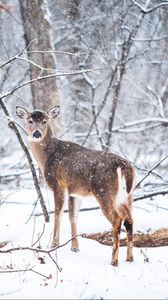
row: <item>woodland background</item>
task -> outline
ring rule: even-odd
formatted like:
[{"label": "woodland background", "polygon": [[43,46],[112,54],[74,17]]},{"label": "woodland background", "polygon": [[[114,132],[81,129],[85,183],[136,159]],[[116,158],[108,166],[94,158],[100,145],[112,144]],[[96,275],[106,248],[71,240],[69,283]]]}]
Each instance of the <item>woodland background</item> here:
[{"label": "woodland background", "polygon": [[[168,113],[168,103],[167,99],[168,87],[167,71],[168,65],[167,61],[168,51],[167,43],[168,39],[168,1],[111,1],[67,0],[59,1],[26,0],[22,1],[0,2],[0,85],[1,89],[0,100],[0,120],[1,132],[0,155],[0,191],[9,186],[16,187],[32,187],[32,180],[29,167],[33,163],[27,147],[27,137],[23,129],[24,125],[20,123],[15,114],[15,105],[21,105],[30,110],[36,108],[46,110],[58,103],[61,107],[61,113],[54,125],[54,131],[57,137],[72,140],[95,149],[118,152],[133,163],[138,173],[137,191],[141,188],[137,199],[156,195],[168,193],[167,185],[168,181],[167,175]],[[35,188],[40,189],[38,179],[35,177]],[[33,168],[32,173],[34,179],[36,174]],[[40,190],[37,196],[42,197]]]},{"label": "woodland background", "polygon": [[[0,298],[37,298],[102,299],[123,298],[134,299],[138,296],[145,299],[167,297],[167,277],[168,267],[165,261],[168,243],[167,222],[167,210],[168,178],[167,174],[168,152],[168,100],[168,1],[157,0],[24,0],[5,1],[0,2],[0,186],[0,212],[1,216],[0,245],[4,250],[0,250]],[[59,103],[61,109],[61,114],[54,124],[54,131],[58,138],[74,141],[92,148],[120,153],[134,164],[138,174],[138,180],[135,195],[135,200],[133,210],[135,221],[135,233],[143,233],[140,237],[141,244],[136,247],[142,247],[145,240],[144,234],[154,232],[157,228],[156,240],[159,234],[159,245],[155,239],[155,246],[166,246],[160,248],[140,250],[135,247],[135,265],[124,265],[125,255],[121,249],[121,258],[122,272],[113,269],[109,264],[109,247],[81,238],[82,250],[78,256],[74,256],[65,246],[58,250],[58,264],[63,265],[63,272],[58,277],[57,253],[53,253],[54,263],[47,251],[51,235],[53,222],[44,223],[41,207],[46,219],[53,218],[53,201],[40,175],[35,161],[31,158],[24,125],[15,115],[15,106],[20,105],[29,110],[36,108],[46,110]],[[88,236],[93,233],[92,237],[111,245],[112,235],[109,226],[99,210],[95,210],[95,206],[86,202],[83,206],[84,211],[79,226],[79,232]],[[69,237],[66,213],[63,217],[63,240],[66,244]],[[39,249],[28,249],[37,244],[42,247],[44,258]],[[27,247],[27,252],[21,255],[20,248]],[[39,257],[44,263],[39,263]]]},{"label": "woodland background", "polygon": [[[16,1],[3,1],[14,6],[9,13],[3,9],[0,14],[0,84],[1,96],[11,114],[15,119],[15,105],[23,105],[30,108],[47,109],[56,104],[60,104],[62,113],[60,119],[58,137],[61,133],[64,138],[68,138],[95,148],[101,148],[107,151],[118,151],[128,158],[135,164],[144,168],[154,161],[158,160],[167,154],[167,118],[168,110],[167,93],[168,81],[167,76],[168,70],[168,33],[168,1],[133,1],[74,0],[52,1],[32,0]],[[12,132],[8,129],[7,122],[1,109],[0,119],[1,135],[0,153],[2,157],[9,155],[19,147]],[[53,74],[57,76],[48,79],[37,81],[40,77]],[[27,81],[34,79],[34,83],[21,86]],[[73,75],[74,71],[81,74]]]}]

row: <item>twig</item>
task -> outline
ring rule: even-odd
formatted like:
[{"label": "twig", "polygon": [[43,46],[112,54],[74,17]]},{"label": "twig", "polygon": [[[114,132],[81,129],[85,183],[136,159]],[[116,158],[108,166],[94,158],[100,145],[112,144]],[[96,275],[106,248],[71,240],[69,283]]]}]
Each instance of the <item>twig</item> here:
[{"label": "twig", "polygon": [[159,4],[155,5],[152,7],[148,9],[143,7],[143,6],[136,1],[135,0],[131,0],[133,4],[135,4],[142,12],[146,14],[151,12],[163,6],[167,6],[168,4],[168,2],[166,1],[162,2]]},{"label": "twig", "polygon": [[0,68],[2,68],[8,64],[15,60],[23,54],[23,50],[16,55],[11,58],[10,57],[7,61],[0,65]]},{"label": "twig", "polygon": [[[31,172],[28,170],[24,170],[26,171],[21,171],[13,173],[8,174],[0,175],[0,179],[4,178],[13,177],[17,177],[21,175],[29,174]],[[37,170],[38,170],[38,168],[34,168]]]},{"label": "twig", "polygon": [[0,273],[4,274],[5,273],[12,273],[23,272],[32,271],[32,268],[27,268],[29,269],[6,269],[0,270]]},{"label": "twig", "polygon": [[44,222],[43,228],[41,233],[38,237],[38,239],[30,246],[32,247],[36,245],[41,238],[44,233],[45,229],[45,224]]},{"label": "twig", "polygon": [[[38,201],[38,197],[36,201],[34,204],[34,206],[31,213],[28,218],[26,222],[24,223],[27,224],[33,215],[34,212],[36,208]],[[48,215],[49,215],[49,214],[48,213]]]},{"label": "twig", "polygon": [[0,248],[0,253],[10,253],[16,251],[20,251],[27,250],[32,251],[38,253],[40,252],[43,253],[47,254],[52,260],[56,266],[59,271],[61,272],[62,270],[63,269],[59,267],[57,263],[53,258],[50,253],[53,251],[57,250],[59,248],[57,247],[52,248],[54,249],[46,250],[38,248],[30,247],[16,247],[14,248],[10,248],[5,250],[1,250]]},{"label": "twig", "polygon": [[[67,241],[64,243],[56,247],[56,249],[62,248],[63,247],[73,240],[74,238],[79,237],[82,235],[77,235],[79,234],[75,235]],[[54,250],[55,250],[55,248],[52,249],[48,251],[51,252]]]},{"label": "twig", "polygon": [[167,210],[168,212],[168,208],[163,207],[156,204],[151,203],[147,202],[148,205],[154,206],[158,209],[159,208],[160,209]]},{"label": "twig", "polygon": [[[98,125],[96,120],[97,118],[96,114],[95,97],[95,93],[96,89],[100,83],[95,86],[95,85],[89,77],[85,74],[83,74],[84,77],[87,83],[88,83],[92,90],[91,103],[92,109],[92,113],[93,117],[95,120],[95,126],[98,139],[103,150],[103,143],[100,132],[99,131]],[[89,137],[93,126],[91,124],[91,126],[88,133],[87,132],[87,137],[85,137],[85,141],[86,141],[88,137]]]},{"label": "twig", "polygon": [[6,47],[2,39],[0,37],[0,40],[2,44],[8,58],[9,61],[10,59],[10,57]]},{"label": "twig", "polygon": [[70,239],[64,243],[58,246],[51,248],[53,249],[46,250],[44,249],[31,247],[25,246],[10,248],[5,250],[1,250],[0,248],[0,253],[6,254],[4,253],[10,253],[16,251],[20,251],[27,250],[32,251],[38,253],[40,252],[43,253],[47,254],[51,259],[54,263],[59,271],[61,272],[62,270],[62,268],[58,266],[57,262],[54,259],[51,255],[52,252],[58,249],[63,247],[69,243],[73,239],[78,236],[82,236],[80,235],[76,235],[74,236]]},{"label": "twig", "polygon": [[101,70],[106,68],[104,67],[100,67],[102,68],[88,69],[78,70],[64,71],[60,71],[56,73],[43,76],[40,76],[30,80],[26,81],[19,85],[14,88],[10,91],[4,94],[0,95],[0,104],[2,100],[3,99],[11,95],[16,91],[21,88],[29,84],[31,84],[38,81],[44,80],[49,78],[65,76],[70,76],[79,75],[85,73],[100,71]]},{"label": "twig", "polygon": [[[8,197],[12,195],[14,193],[11,193],[9,194],[4,197],[1,198],[3,199],[0,199],[0,205],[1,205],[6,201]],[[0,178],[1,178],[1,177],[0,176]]]},{"label": "twig", "polygon": [[23,25],[21,22],[16,19],[16,18],[11,12],[13,9],[13,5],[9,4],[5,4],[0,1],[0,10],[5,10],[18,24]]},{"label": "twig", "polygon": [[[99,209],[99,207],[97,206],[95,207],[83,208],[79,210],[81,212],[90,211]],[[34,216],[38,217],[43,215],[43,213],[38,213],[34,214]],[[62,212],[67,213],[70,211],[67,209],[66,209]],[[50,214],[52,214],[56,211],[53,210],[48,212]]]},{"label": "twig", "polygon": [[161,189],[157,190],[144,193],[141,193],[141,194],[134,197],[134,202],[144,199],[149,198],[160,195],[164,195],[168,194],[168,188],[166,189]]},{"label": "twig", "polygon": [[145,250],[145,253],[141,248],[140,253],[142,254],[144,258],[144,263],[148,263],[149,261],[149,257],[147,255],[147,247]]},{"label": "twig", "polygon": [[[39,51],[41,50],[35,51],[28,51],[27,49],[30,45],[29,43],[28,47],[24,50],[22,50],[22,51],[11,58],[10,58],[8,53],[7,52],[8,58],[8,60],[2,64],[0,65],[0,69],[1,68],[8,64],[17,59],[22,59],[23,61],[23,59],[27,62],[29,62],[29,61],[30,60],[20,57],[23,55],[29,53],[37,53],[41,54],[41,53],[45,54],[56,53],[60,54],[64,54],[76,56],[79,55],[74,53],[63,51],[51,51],[53,50],[45,51]],[[6,51],[5,44],[4,46],[2,39],[1,42],[3,45]],[[34,61],[30,61],[32,64],[33,62]]]},{"label": "twig", "polygon": [[30,271],[34,272],[34,273],[39,275],[47,279],[50,279],[50,277],[43,274],[37,271],[36,272],[33,268],[35,267],[30,267],[32,268],[22,269],[8,269],[0,270],[0,272],[1,274],[10,273],[26,272]]},{"label": "twig", "polygon": [[34,272],[34,273],[39,275],[47,279],[50,279],[50,276],[47,276],[41,273],[36,271],[32,268],[33,269],[28,270],[33,272]]},{"label": "twig", "polygon": [[137,183],[136,187],[139,187],[142,182],[151,174],[153,170],[159,166],[162,162],[168,158],[168,155],[167,155],[163,158],[149,170],[145,176]]},{"label": "twig", "polygon": [[117,132],[125,129],[131,127],[137,126],[142,124],[151,123],[161,123],[166,126],[168,126],[168,120],[167,118],[159,117],[153,117],[155,118],[150,118],[140,119],[140,120],[127,123],[124,124],[120,126],[113,127],[112,131],[115,132]]},{"label": "twig", "polygon": [[52,53],[61,54],[73,56],[78,56],[78,54],[76,53],[74,53],[66,51],[51,50],[28,50],[23,53],[31,53],[42,54],[40,53],[44,54],[48,54]]},{"label": "twig", "polygon": [[107,90],[105,94],[104,98],[102,102],[94,116],[93,120],[91,124],[88,132],[82,144],[83,145],[85,144],[88,138],[89,137],[93,127],[96,122],[97,119],[105,105],[108,97],[111,91],[111,86],[116,72],[116,68],[112,69],[111,77],[108,85]]}]

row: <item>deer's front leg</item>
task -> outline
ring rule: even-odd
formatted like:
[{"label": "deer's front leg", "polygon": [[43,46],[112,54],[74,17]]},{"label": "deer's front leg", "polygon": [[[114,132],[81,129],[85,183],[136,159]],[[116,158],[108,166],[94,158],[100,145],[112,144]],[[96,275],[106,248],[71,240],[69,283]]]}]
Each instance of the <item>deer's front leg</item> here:
[{"label": "deer's front leg", "polygon": [[72,238],[71,250],[75,252],[77,252],[79,251],[79,247],[78,238],[74,236],[78,235],[77,234],[77,220],[79,208],[79,203],[80,201],[75,199],[74,197],[70,196],[69,199],[68,203],[69,209],[69,218],[71,226],[71,235],[73,239]]},{"label": "deer's front leg", "polygon": [[64,204],[64,192],[61,188],[57,186],[58,187],[54,188],[54,202],[55,206],[54,219],[54,229],[52,245],[53,247],[58,246],[59,246],[59,242],[60,228],[61,218],[63,210]]}]

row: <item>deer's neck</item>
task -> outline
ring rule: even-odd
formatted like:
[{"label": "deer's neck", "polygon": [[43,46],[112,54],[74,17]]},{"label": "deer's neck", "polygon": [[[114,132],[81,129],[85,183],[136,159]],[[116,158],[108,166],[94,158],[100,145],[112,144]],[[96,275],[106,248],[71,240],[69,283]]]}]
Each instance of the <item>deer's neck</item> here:
[{"label": "deer's neck", "polygon": [[46,161],[52,151],[52,141],[53,135],[52,131],[50,127],[48,127],[47,133],[45,137],[39,142],[35,142],[31,140],[30,139],[30,144],[33,155],[37,162],[39,167],[40,168],[42,173],[44,174],[44,169]]}]

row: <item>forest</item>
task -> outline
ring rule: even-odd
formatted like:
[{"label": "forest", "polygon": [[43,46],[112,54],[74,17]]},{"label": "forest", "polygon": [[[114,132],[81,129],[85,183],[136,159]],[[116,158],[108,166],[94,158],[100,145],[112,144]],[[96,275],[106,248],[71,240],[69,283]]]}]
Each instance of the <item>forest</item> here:
[{"label": "forest", "polygon": [[[168,178],[167,174],[168,152],[168,100],[168,0],[158,0],[5,0],[1,0],[0,5],[0,144],[0,274],[1,281],[0,294],[1,299],[136,299],[160,299],[167,298],[167,287],[168,265],[165,260],[168,243],[167,213],[168,209]],[[89,148],[119,155],[131,162],[137,173],[137,182],[134,194],[133,210],[134,228],[135,262],[129,264],[125,262],[125,230],[121,228],[121,259],[117,270],[109,264],[113,234],[110,223],[105,219],[95,199],[83,200],[78,217],[79,226],[80,253],[70,253],[70,229],[67,202],[64,210],[61,233],[61,246],[54,251],[49,248],[53,229],[54,207],[53,196],[47,185],[31,152],[24,121],[17,117],[16,106],[22,107],[30,112],[37,109],[47,112],[56,105],[60,105],[60,114],[52,123],[54,135],[60,140],[74,142]]]}]

